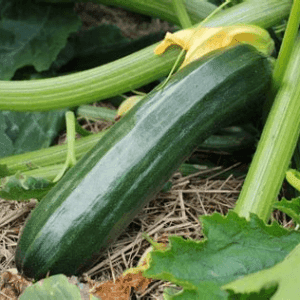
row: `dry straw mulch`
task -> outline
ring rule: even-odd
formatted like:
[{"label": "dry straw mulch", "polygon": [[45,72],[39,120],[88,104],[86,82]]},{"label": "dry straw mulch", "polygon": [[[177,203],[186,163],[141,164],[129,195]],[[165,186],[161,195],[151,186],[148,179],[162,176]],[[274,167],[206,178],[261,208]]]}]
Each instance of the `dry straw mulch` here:
[{"label": "dry straw mulch", "polygon": [[[172,178],[173,189],[166,193],[159,193],[156,198],[149,203],[111,247],[99,258],[99,262],[86,274],[98,283],[109,280],[115,280],[125,269],[136,266],[139,259],[150,245],[142,236],[144,232],[156,241],[167,242],[168,235],[179,235],[185,238],[202,239],[201,226],[198,220],[199,215],[210,214],[216,211],[224,213],[234,206],[242,183],[242,179],[236,179],[230,176],[225,180],[214,180],[215,176],[220,173],[220,167],[204,170],[192,175],[184,177],[178,172]],[[0,200],[0,273],[15,267],[14,260],[14,253],[21,230],[27,217],[36,204],[35,200],[25,203],[19,203],[15,201]],[[167,283],[153,281],[142,294],[137,294],[138,299],[160,299],[163,288]],[[212,174],[208,179],[200,179],[203,174]]]},{"label": "dry straw mulch", "polygon": [[[131,267],[136,267],[137,263],[149,246],[148,242],[141,235],[146,232],[155,241],[166,243],[169,235],[178,235],[188,239],[199,239],[203,238],[199,216],[218,212],[225,214],[234,206],[243,182],[243,178],[235,178],[231,176],[224,180],[220,180],[216,177],[227,170],[220,167],[206,169],[192,175],[183,177],[179,172],[174,174],[171,180],[173,185],[170,191],[165,193],[160,193],[144,207],[143,211],[139,214],[125,231],[107,251],[99,258],[99,262],[85,274],[92,279],[94,284],[111,280],[113,282],[118,281],[118,277],[127,269]],[[35,200],[25,203],[19,203],[15,201],[0,200],[0,274],[14,267],[14,254],[21,230],[27,217],[36,204]],[[126,297],[118,299],[162,299],[163,288],[170,283],[158,281],[153,281],[139,292],[134,293],[131,298]],[[281,220],[282,224],[286,227],[291,225],[282,214],[275,213],[274,217]],[[0,299],[9,299],[2,295],[0,290]],[[203,175],[210,176],[202,180]]]}]

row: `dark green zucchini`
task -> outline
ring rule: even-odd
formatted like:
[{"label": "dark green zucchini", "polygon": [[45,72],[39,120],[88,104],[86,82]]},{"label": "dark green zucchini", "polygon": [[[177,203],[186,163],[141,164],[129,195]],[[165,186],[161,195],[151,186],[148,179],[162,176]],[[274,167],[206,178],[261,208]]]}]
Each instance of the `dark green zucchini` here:
[{"label": "dark green zucchini", "polygon": [[233,126],[231,127],[224,128],[220,130],[215,134],[206,139],[202,144],[198,146],[198,149],[203,150],[218,151],[222,151],[231,153],[245,149],[255,145],[255,137],[241,127]]},{"label": "dark green zucchini", "polygon": [[240,119],[250,116],[250,112],[259,104],[260,94],[268,90],[272,70],[268,59],[250,46],[240,45],[233,48],[216,52],[187,66],[173,76],[168,84],[161,91],[157,88],[135,106],[115,125],[110,130],[99,143],[82,158],[43,199],[28,219],[17,247],[16,256],[16,264],[19,271],[29,277],[38,279],[46,275],[49,270],[50,275],[61,273],[68,275],[81,273],[93,264],[97,255],[105,250],[121,233],[143,207],[163,186],[180,165],[192,152],[194,148],[216,131]]}]

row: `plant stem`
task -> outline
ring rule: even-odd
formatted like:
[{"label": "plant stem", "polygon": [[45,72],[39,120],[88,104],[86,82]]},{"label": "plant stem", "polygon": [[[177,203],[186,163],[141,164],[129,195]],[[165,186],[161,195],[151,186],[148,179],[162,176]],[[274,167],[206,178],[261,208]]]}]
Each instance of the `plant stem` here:
[{"label": "plant stem", "polygon": [[76,135],[75,126],[76,121],[75,120],[75,116],[73,112],[69,111],[66,114],[66,120],[67,136],[67,140],[68,154],[67,155],[69,159],[69,166],[73,167],[76,163],[75,148],[75,139]]},{"label": "plant stem", "polygon": [[205,26],[219,26],[239,24],[251,24],[259,26],[266,29],[275,25],[288,16],[290,12],[292,1],[290,0],[265,0],[263,1],[246,1],[242,3],[229,8],[222,12],[217,14],[211,19],[205,22]]},{"label": "plant stem", "polygon": [[296,38],[300,22],[300,0],[295,0],[293,3],[290,16],[288,20],[287,26],[279,53],[276,61],[274,70],[273,75],[273,94],[275,95],[280,86],[289,61]]},{"label": "plant stem", "polygon": [[171,77],[175,71],[180,65],[180,62],[182,62],[184,58],[186,52],[183,48],[177,57],[176,61],[174,63],[172,68],[164,82],[161,86],[160,89],[163,89],[169,81]]},{"label": "plant stem", "polygon": [[64,168],[64,164],[55,164],[53,165],[48,166],[40,168],[39,168],[32,170],[21,172],[21,174],[28,177],[41,178],[46,179],[50,181],[53,181],[59,172]]},{"label": "plant stem", "polygon": [[177,16],[180,22],[182,28],[184,29],[188,28],[192,26],[192,23],[187,12],[185,5],[184,0],[172,0],[173,6]]},{"label": "plant stem", "polygon": [[75,120],[75,116],[73,112],[69,111],[67,112],[66,113],[66,118],[67,138],[67,158],[65,162],[65,163],[60,171],[54,179],[53,182],[56,182],[60,180],[66,171],[69,167],[73,167],[76,163],[75,148],[75,134],[76,136],[75,125],[76,121]]},{"label": "plant stem", "polygon": [[[32,169],[36,169],[47,166],[51,165],[60,164],[64,163],[67,157],[67,144],[58,145],[38,150],[17,155],[10,156],[6,157],[0,159],[0,165],[6,165],[10,173],[13,174],[18,171],[27,171]],[[107,130],[76,140],[75,143],[75,151],[76,159],[79,159],[87,152],[106,134]]]},{"label": "plant stem", "polygon": [[234,211],[241,216],[248,218],[250,213],[256,213],[262,220],[267,221],[271,213],[273,204],[276,200],[290,162],[299,137],[300,129],[300,107],[299,103],[300,93],[300,39],[296,43],[281,86],[276,97],[265,125],[256,151],[249,170],[240,195],[235,207]]},{"label": "plant stem", "polygon": [[81,105],[77,110],[77,114],[82,117],[84,117],[91,120],[98,120],[100,119],[108,121],[114,121],[117,111],[103,107],[99,107],[88,105]]},{"label": "plant stem", "polygon": [[85,128],[82,128],[78,122],[78,120],[75,120],[75,131],[79,134],[84,137],[87,136],[92,135],[93,133],[89,131],[84,129]]},{"label": "plant stem", "polygon": [[[181,49],[170,49],[161,56],[154,55],[154,48],[158,45],[155,44],[130,55],[107,64],[93,69],[55,78],[26,81],[0,81],[0,110],[28,111],[43,111],[68,107],[72,107],[105,99],[121,94],[139,87],[167,75],[171,69]],[[265,1],[247,1],[230,8],[225,11],[218,14],[206,22],[206,26],[217,26],[230,25],[242,23],[247,24],[254,24],[266,28],[273,26],[288,15],[291,5],[290,0],[267,0]]]},{"label": "plant stem", "polygon": [[[173,4],[168,0],[126,0],[128,1],[120,0],[97,0],[98,3],[120,7],[142,14],[148,15],[162,19],[174,24],[181,25],[180,21],[176,13],[173,8]],[[186,9],[191,20],[193,24],[197,23],[203,19],[213,11],[216,7],[215,5],[210,3],[206,1],[192,0],[186,0],[185,3]]]},{"label": "plant stem", "polygon": [[155,44],[135,53],[105,65],[85,71],[78,72],[73,74],[53,78],[28,81],[1,81],[0,92],[1,96],[0,101],[0,109],[18,111],[42,111],[56,109],[66,107],[72,107],[112,97],[142,86],[159,78],[166,75],[173,64],[174,60],[174,55],[179,54],[180,49],[171,49],[163,56],[158,56],[154,55]]},{"label": "plant stem", "polygon": [[220,11],[231,2],[231,0],[227,0],[219,6],[209,15],[201,22],[199,26],[202,26],[204,24]]}]

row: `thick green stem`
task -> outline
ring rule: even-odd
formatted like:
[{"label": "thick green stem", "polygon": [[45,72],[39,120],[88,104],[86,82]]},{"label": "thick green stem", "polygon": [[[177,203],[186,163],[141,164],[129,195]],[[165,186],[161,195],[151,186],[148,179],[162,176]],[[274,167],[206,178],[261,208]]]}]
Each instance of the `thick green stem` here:
[{"label": "thick green stem", "polygon": [[21,174],[27,177],[41,178],[46,179],[50,181],[53,181],[59,172],[64,168],[64,164],[54,164],[56,165],[52,165],[36,169],[27,171],[21,172]]},{"label": "thick green stem", "polygon": [[278,92],[264,128],[256,151],[240,195],[234,210],[241,216],[248,218],[250,213],[256,214],[265,221],[269,219],[272,209],[273,204],[276,200],[294,151],[299,137],[300,129],[300,107],[299,103],[300,95],[300,41],[297,41],[291,58],[286,71],[281,87]]},{"label": "thick green stem", "polygon": [[292,2],[291,0],[266,0],[262,1],[256,0],[254,1],[246,1],[242,3],[227,9],[223,12],[219,13],[212,18],[205,22],[205,26],[219,26],[239,24],[253,24],[267,29],[279,23],[280,21],[288,16],[291,8]]},{"label": "thick green stem", "polygon": [[295,40],[297,35],[300,22],[300,0],[295,0],[293,3],[290,16],[287,25],[286,29],[280,50],[275,66],[273,74],[273,94],[277,94],[276,93],[280,86],[290,58]]},{"label": "thick green stem", "polygon": [[69,75],[46,79],[27,81],[2,81],[0,87],[0,109],[4,110],[27,111],[42,111],[76,106],[112,97],[142,86],[159,78],[166,75],[174,63],[174,57],[179,54],[180,49],[172,49],[162,56],[158,56],[154,55],[155,44],[140,51],[103,66]]},{"label": "thick green stem", "polygon": [[[69,75],[48,79],[44,79],[28,81],[0,81],[0,110],[28,111],[42,111],[76,106],[105,99],[137,88],[168,74],[172,67],[181,49],[170,49],[164,55],[158,56],[153,53],[157,43],[133,54],[100,67],[85,71]],[[241,23],[248,24],[255,24],[264,28],[268,28],[278,23],[279,21],[288,16],[291,6],[291,0],[269,0],[265,1],[247,1],[226,10],[216,15],[206,23],[206,26],[220,26],[237,24]]]},{"label": "thick green stem", "polygon": [[[181,25],[178,17],[176,13],[173,8],[171,0],[125,0],[96,0],[92,2],[97,2],[102,4],[115,6],[124,8],[138,13],[160,18],[174,24]],[[207,1],[191,0],[185,0],[186,9],[193,24],[197,23],[203,19],[213,11],[217,7]]]},{"label": "thick green stem", "polygon": [[192,23],[187,12],[185,5],[185,1],[183,0],[172,0],[173,6],[176,13],[180,22],[182,28],[185,29],[191,27],[192,27]]},{"label": "thick green stem", "polygon": [[271,87],[271,91],[268,96],[267,100],[264,105],[263,118],[265,121],[270,110],[275,97],[277,92],[280,87],[289,61],[296,38],[300,22],[300,0],[295,0],[293,3],[284,36],[277,59],[275,63],[275,67],[273,73],[273,79]]},{"label": "thick green stem", "polygon": [[[0,159],[0,165],[6,165],[8,169],[12,174],[18,171],[26,171],[42,167],[64,163],[67,157],[67,146],[68,145],[64,144],[38,150],[17,155],[5,157]],[[75,141],[75,155],[77,160],[79,159],[97,143],[103,136],[107,131],[103,131],[98,133],[79,139]]]},{"label": "thick green stem", "polygon": [[93,120],[98,120],[100,119],[108,121],[114,121],[117,111],[103,107],[97,107],[89,105],[81,105],[77,110],[77,114],[82,117]]}]

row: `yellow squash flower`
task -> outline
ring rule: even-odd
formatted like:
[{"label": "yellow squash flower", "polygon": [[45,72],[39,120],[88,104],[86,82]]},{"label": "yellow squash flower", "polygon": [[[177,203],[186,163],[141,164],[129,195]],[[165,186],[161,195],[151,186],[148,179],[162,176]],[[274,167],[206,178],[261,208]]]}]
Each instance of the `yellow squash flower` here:
[{"label": "yellow squash flower", "polygon": [[144,96],[136,95],[134,96],[128,97],[125,101],[124,100],[120,106],[119,106],[115,119],[116,120],[120,119],[121,116],[126,114],[132,107],[142,99],[144,98]]},{"label": "yellow squash flower", "polygon": [[154,52],[158,55],[164,53],[169,46],[178,45],[187,51],[184,62],[182,63],[181,68],[193,61],[215,50],[232,46],[241,43],[246,43],[255,47],[260,51],[267,55],[270,55],[274,49],[274,42],[267,31],[260,27],[253,25],[232,25],[234,26],[216,27],[201,27],[193,29],[188,29],[179,31],[173,34],[168,32],[166,35],[164,40],[155,48]]}]

